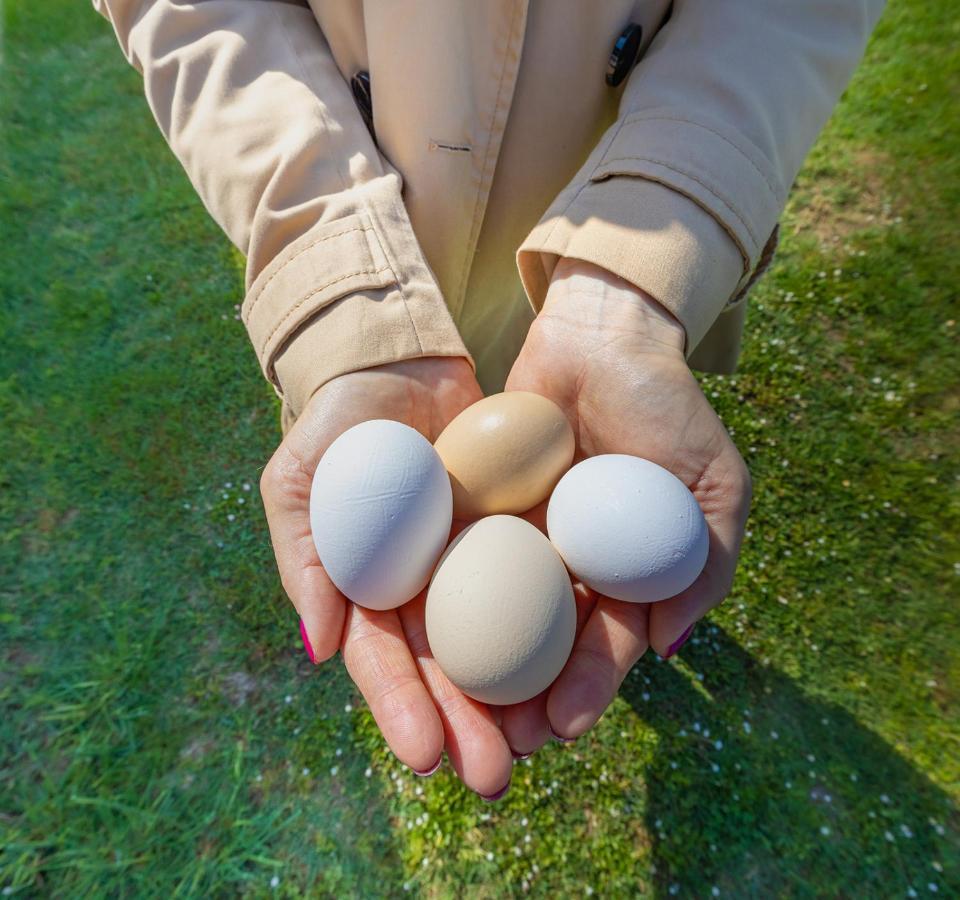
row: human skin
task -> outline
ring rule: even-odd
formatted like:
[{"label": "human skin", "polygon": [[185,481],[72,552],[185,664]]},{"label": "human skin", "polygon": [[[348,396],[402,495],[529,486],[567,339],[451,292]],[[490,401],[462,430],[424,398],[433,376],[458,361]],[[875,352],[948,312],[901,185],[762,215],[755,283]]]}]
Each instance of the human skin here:
[{"label": "human skin", "polygon": [[[329,580],[316,554],[309,526],[309,498],[313,472],[327,446],[348,427],[371,418],[403,421],[433,441],[456,414],[483,396],[469,364],[462,358],[427,358],[400,362],[337,377],[314,395],[263,471],[261,490],[282,583],[300,615],[314,662],[324,661],[339,651],[395,756],[417,772],[429,772],[445,752],[463,783],[484,797],[496,797],[509,783],[513,756],[530,753],[552,736],[574,739],[591,727],[610,703],[626,673],[649,646],[667,656],[692,624],[724,598],[730,586],[749,505],[750,482],[746,467],[683,360],[684,329],[656,301],[605,270],[577,261],[560,261],[543,305],[509,377],[506,388],[536,391],[558,402],[575,430],[578,458],[601,453],[632,453],[671,469],[691,488],[703,508],[710,530],[710,553],[703,575],[685,592],[660,604],[642,605],[613,601],[577,585],[578,636],[571,658],[552,688],[526,703],[492,709],[465,696],[439,670],[425,638],[423,594],[397,610],[372,611],[350,604]],[[544,505],[527,515],[542,528]]]},{"label": "human skin", "polygon": [[[576,460],[603,453],[624,453],[646,458],[670,470],[692,490],[706,517],[710,538],[709,558],[701,575],[691,587],[673,598],[654,604],[632,604],[599,596],[585,589],[577,595],[582,626],[566,668],[545,694],[504,711],[500,726],[514,751],[528,754],[553,735],[564,739],[577,738],[593,725],[613,699],[625,675],[649,646],[662,656],[674,654],[699,618],[725,598],[731,586],[750,503],[751,481],[745,464],[684,360],[685,331],[677,320],[650,296],[602,268],[566,258],[558,263],[543,307],[534,322],[507,381],[506,389],[535,391],[554,400],[566,413],[576,436]],[[543,508],[528,515],[542,523]]]}]

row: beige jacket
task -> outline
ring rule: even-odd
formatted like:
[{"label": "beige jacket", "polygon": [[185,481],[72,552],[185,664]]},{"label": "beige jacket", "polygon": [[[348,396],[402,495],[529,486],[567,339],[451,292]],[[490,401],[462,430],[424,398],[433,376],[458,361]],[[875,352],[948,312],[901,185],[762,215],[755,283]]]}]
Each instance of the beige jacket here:
[{"label": "beige jacket", "polygon": [[[800,164],[861,56],[883,0],[674,0],[468,0],[123,0],[94,0],[95,7],[111,20],[128,60],[143,74],[149,107],[208,210],[247,258],[247,293],[241,312],[264,373],[282,395],[287,426],[317,388],[339,374],[396,360],[429,355],[471,355],[486,391],[501,388],[560,256],[575,257],[603,266],[652,294],[684,324],[691,364],[723,371],[735,364],[744,312],[743,291],[768,245]],[[611,87],[605,78],[614,44],[630,22],[643,27],[639,60],[621,85]],[[360,73],[368,73],[373,117],[365,124],[366,98]]]}]

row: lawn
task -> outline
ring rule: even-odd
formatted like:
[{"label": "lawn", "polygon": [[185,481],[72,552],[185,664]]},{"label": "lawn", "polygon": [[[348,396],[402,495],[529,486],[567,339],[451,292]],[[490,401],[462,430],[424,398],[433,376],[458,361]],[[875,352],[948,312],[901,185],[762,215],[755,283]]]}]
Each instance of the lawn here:
[{"label": "lawn", "polygon": [[804,169],[785,218],[779,261],[754,294],[740,372],[702,381],[754,473],[756,499],[734,592],[673,661],[644,657],[599,725],[575,744],[548,746],[518,766],[508,798],[492,807],[459,786],[449,769],[418,781],[390,756],[338,660],[312,670],[274,570],[256,481],[278,438],[278,411],[238,320],[243,264],[208,218],[163,142],[108,26],[83,2],[10,0],[3,6],[0,119],[0,887],[4,896],[504,896],[578,896],[893,897],[960,894],[960,490],[960,258],[957,225],[960,214],[960,23],[953,0],[892,0],[861,69]]}]

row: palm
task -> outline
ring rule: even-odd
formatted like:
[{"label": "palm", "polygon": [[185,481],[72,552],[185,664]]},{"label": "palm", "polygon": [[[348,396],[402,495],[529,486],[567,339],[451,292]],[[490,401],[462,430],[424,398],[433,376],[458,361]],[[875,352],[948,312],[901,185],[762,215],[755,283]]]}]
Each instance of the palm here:
[{"label": "palm", "polygon": [[[578,458],[606,453],[624,453],[648,458],[673,472],[693,491],[705,513],[710,529],[710,553],[705,571],[690,589],[667,601],[649,606],[624,603],[583,591],[579,597],[581,627],[570,662],[548,694],[504,713],[503,730],[514,747],[526,750],[538,745],[547,730],[573,737],[590,727],[613,697],[624,675],[649,644],[664,656],[683,631],[723,598],[730,586],[749,501],[749,476],[725,429],[705,399],[681,354],[682,334],[667,322],[637,314],[636,297],[619,296],[625,290],[611,281],[582,293],[575,281],[555,290],[531,329],[506,388],[535,391],[553,399],[565,411],[575,431]],[[532,519],[542,521],[542,509],[533,512]]]},{"label": "palm", "polygon": [[299,612],[317,662],[341,649],[349,673],[359,687],[387,741],[398,757],[416,771],[430,770],[446,746],[451,762],[466,783],[481,794],[491,795],[508,782],[512,759],[507,745],[488,708],[465,697],[441,673],[430,653],[425,634],[422,595],[398,610],[372,611],[348,603],[331,582],[318,559],[310,531],[308,505],[313,472],[328,445],[347,428],[367,419],[387,418],[405,422],[432,441],[459,412],[483,396],[468,364],[464,359],[429,358],[397,363],[346,375],[329,383],[314,396],[265,469],[261,486],[283,586]]}]

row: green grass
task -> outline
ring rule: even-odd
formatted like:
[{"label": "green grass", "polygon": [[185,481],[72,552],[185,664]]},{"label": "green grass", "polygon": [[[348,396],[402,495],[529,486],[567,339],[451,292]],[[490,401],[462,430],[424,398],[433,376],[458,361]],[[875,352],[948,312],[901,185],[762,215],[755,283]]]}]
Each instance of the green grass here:
[{"label": "green grass", "polygon": [[783,248],[773,272],[755,292],[740,374],[703,383],[753,470],[757,496],[734,594],[671,663],[644,658],[597,729],[571,746],[549,746],[518,767],[508,799],[491,808],[460,787],[448,770],[420,783],[391,758],[337,661],[311,672],[275,575],[255,482],[278,437],[278,412],[234,313],[242,288],[241,263],[207,217],[163,143],[108,28],[83,2],[6,3],[0,87],[0,594],[0,889],[22,896],[400,895],[500,895],[697,896],[902,896],[960,893],[960,653],[957,648],[960,559],[958,287],[960,29],[950,1],[893,0],[864,64],[804,170],[785,219]]}]

